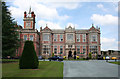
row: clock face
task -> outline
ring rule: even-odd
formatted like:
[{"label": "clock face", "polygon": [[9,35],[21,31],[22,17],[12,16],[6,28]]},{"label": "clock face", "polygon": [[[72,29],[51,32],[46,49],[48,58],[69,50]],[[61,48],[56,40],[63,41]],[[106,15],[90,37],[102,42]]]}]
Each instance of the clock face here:
[{"label": "clock face", "polygon": [[31,24],[30,22],[26,22],[26,28],[30,28]]}]

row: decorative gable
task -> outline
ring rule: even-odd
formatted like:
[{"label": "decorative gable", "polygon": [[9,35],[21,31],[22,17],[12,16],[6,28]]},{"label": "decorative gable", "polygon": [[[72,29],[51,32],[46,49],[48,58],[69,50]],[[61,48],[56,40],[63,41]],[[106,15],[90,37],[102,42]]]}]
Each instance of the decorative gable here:
[{"label": "decorative gable", "polygon": [[47,25],[42,31],[49,32],[53,31],[49,28],[48,27]]},{"label": "decorative gable", "polygon": [[88,30],[91,31],[97,31],[97,30],[93,25],[92,23],[92,27]]}]

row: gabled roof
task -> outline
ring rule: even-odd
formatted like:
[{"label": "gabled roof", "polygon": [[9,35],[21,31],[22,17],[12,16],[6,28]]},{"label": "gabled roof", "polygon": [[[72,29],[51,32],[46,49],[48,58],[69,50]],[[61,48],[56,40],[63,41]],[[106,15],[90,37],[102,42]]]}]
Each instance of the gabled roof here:
[{"label": "gabled roof", "polygon": [[91,31],[97,31],[97,30],[92,23],[92,27],[88,30]]},{"label": "gabled roof", "polygon": [[49,28],[48,28],[47,24],[46,27],[41,31],[53,31]]}]

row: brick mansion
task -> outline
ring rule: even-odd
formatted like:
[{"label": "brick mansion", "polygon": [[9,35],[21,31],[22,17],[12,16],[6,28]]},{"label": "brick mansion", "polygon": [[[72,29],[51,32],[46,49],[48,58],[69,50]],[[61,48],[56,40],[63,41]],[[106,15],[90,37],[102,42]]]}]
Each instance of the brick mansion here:
[{"label": "brick mansion", "polygon": [[24,20],[23,18],[24,23],[24,26],[19,28],[18,30],[19,34],[19,38],[21,39],[20,43],[21,45],[16,51],[16,55],[19,56],[21,56],[24,46],[25,41],[28,40],[29,40],[33,41],[35,49],[37,56],[42,56],[40,55],[47,57],[52,56],[52,53],[54,53],[54,55],[64,56],[69,57],[73,57],[75,55],[82,57],[87,57],[90,52],[91,52],[93,56],[98,55],[100,55],[101,50],[100,37],[100,28],[94,27],[93,23],[92,26],[88,29],[75,29],[75,27],[72,27],[70,26],[64,29],[51,29],[47,24],[45,28],[40,27],[40,31],[39,33],[37,29],[35,29],[35,15],[33,11],[28,13],[25,10],[24,15]]}]

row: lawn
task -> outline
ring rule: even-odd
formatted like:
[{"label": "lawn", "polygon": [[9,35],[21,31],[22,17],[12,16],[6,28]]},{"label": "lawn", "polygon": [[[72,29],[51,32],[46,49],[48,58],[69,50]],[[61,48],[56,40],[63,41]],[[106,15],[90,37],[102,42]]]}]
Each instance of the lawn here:
[{"label": "lawn", "polygon": [[[63,62],[51,61],[52,62],[48,61],[40,61],[39,64],[39,68],[37,69],[19,69],[19,63],[18,62],[10,63],[3,63],[2,66],[2,76],[5,77],[63,77]],[[2,78],[5,79],[7,78]]]},{"label": "lawn", "polygon": [[120,62],[108,62],[111,63],[120,65]]}]

